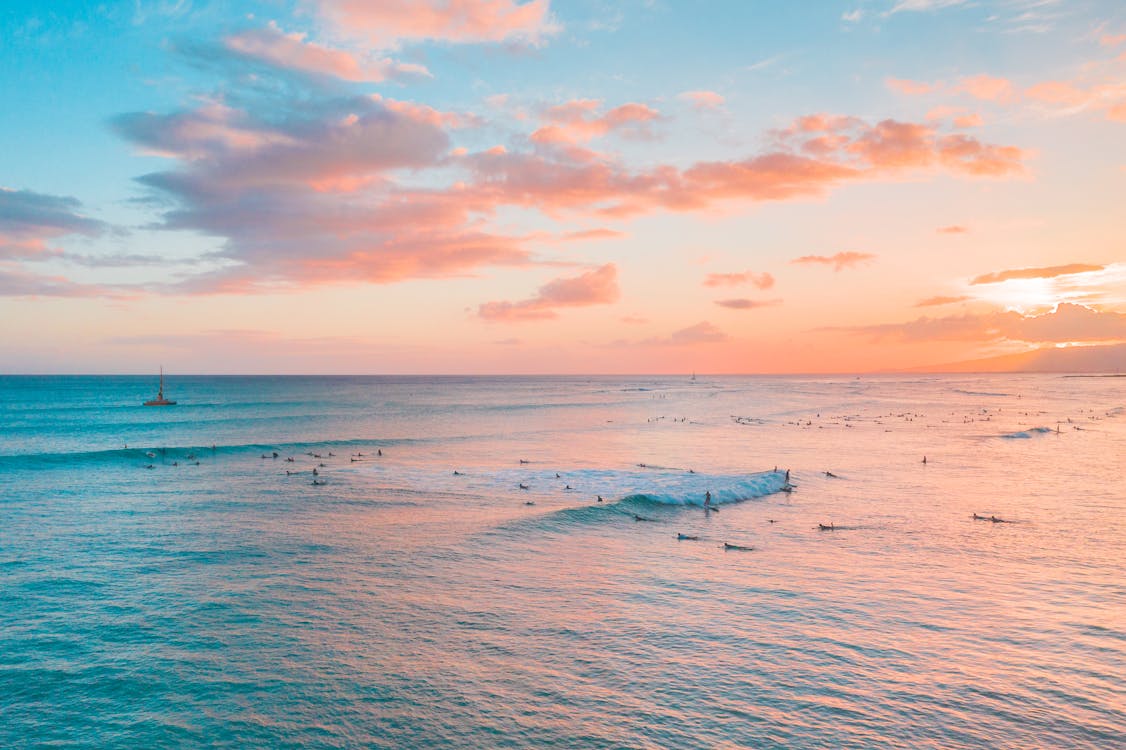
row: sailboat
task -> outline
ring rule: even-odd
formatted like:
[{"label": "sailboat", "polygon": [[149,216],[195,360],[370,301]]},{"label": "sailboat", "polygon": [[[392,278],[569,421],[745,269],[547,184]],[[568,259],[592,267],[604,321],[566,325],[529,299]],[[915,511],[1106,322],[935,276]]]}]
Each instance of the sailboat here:
[{"label": "sailboat", "polygon": [[144,402],[143,406],[164,406],[175,405],[176,401],[165,399],[163,395],[163,370],[161,365],[160,372],[160,383],[158,393],[156,398]]}]

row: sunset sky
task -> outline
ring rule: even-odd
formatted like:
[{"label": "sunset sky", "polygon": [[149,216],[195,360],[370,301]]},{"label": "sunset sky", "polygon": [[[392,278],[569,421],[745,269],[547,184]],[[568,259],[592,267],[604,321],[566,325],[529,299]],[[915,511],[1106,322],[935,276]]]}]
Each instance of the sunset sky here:
[{"label": "sunset sky", "polygon": [[1116,0],[852,0],[848,2],[674,2],[670,0],[384,0],[41,2],[5,0],[0,15],[0,372],[185,373],[644,373],[862,372],[922,367],[1042,348],[1126,343],[1126,3]]}]

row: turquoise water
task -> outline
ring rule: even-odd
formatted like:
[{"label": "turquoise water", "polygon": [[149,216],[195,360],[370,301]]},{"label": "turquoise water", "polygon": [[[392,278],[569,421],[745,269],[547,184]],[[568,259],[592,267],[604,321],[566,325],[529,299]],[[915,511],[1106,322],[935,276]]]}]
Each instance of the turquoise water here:
[{"label": "turquoise water", "polygon": [[[970,376],[850,378],[296,378],[168,377],[165,390],[177,407],[143,408],[156,389],[151,377],[5,377],[0,386],[0,747],[921,747],[1112,747],[1126,731],[1126,580],[1122,575],[1126,526],[1126,380],[1051,376]],[[709,491],[720,512],[701,509]]]}]

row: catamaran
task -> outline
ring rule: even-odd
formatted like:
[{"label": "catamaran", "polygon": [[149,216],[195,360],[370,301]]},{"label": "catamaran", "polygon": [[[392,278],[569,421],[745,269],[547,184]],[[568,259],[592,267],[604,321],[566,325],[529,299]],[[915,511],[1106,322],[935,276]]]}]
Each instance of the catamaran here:
[{"label": "catamaran", "polygon": [[143,406],[162,406],[175,405],[176,401],[165,399],[163,395],[163,370],[161,365],[160,372],[160,383],[157,397],[153,399],[144,402]]}]

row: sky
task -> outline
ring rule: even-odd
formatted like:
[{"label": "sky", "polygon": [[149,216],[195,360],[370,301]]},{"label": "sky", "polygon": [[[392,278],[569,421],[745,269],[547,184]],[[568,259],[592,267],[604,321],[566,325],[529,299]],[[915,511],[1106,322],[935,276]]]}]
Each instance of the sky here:
[{"label": "sky", "polygon": [[1121,368],[1126,336],[1126,5],[1119,0],[859,0],[807,3],[638,0],[384,0],[43,2],[5,0],[0,18],[0,373],[264,373],[856,373],[911,369],[1054,348],[1104,346],[1103,369]]}]

